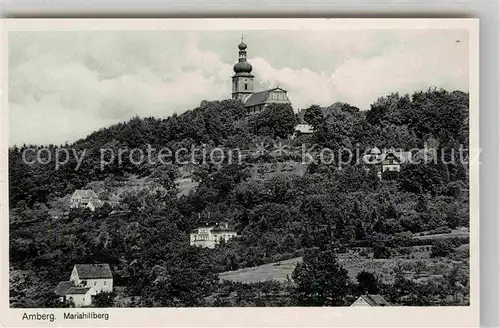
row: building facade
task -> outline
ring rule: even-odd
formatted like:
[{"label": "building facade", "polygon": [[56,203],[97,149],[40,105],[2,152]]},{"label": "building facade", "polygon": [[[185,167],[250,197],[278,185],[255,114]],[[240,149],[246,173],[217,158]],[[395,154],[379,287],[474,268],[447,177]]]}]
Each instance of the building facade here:
[{"label": "building facade", "polygon": [[113,277],[109,264],[76,264],[73,268],[69,281],[63,281],[59,283],[54,292],[59,296],[61,301],[70,301],[74,303],[75,307],[80,307],[92,305],[94,295],[104,292],[112,293],[113,289]]},{"label": "building facade", "polygon": [[77,307],[82,307],[91,306],[93,302],[94,296],[97,294],[93,288],[72,287],[67,291],[65,296],[67,300],[73,302],[76,308]]},{"label": "building facade", "polygon": [[215,224],[217,225],[202,226],[192,230],[190,234],[190,245],[208,248],[215,248],[216,245],[221,243],[222,241],[226,242],[233,238],[237,236],[237,232],[226,224]]},{"label": "building facade", "polygon": [[96,293],[107,292],[113,292],[113,278],[111,270],[108,264],[76,264],[73,269],[71,274],[70,279],[76,286],[89,287],[95,289]]}]

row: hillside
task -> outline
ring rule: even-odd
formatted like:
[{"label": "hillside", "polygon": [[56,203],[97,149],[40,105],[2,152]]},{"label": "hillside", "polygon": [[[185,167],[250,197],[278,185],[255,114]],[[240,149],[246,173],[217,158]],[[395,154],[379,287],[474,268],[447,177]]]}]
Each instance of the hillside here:
[{"label": "hillside", "polygon": [[[98,131],[70,145],[46,147],[39,145],[34,150],[44,149],[49,164],[23,162],[23,153],[29,146],[9,149],[10,269],[21,283],[10,286],[11,302],[18,307],[55,307],[53,290],[59,281],[65,280],[75,263],[109,263],[122,300],[131,297],[138,300],[133,306],[207,306],[206,297],[222,293],[221,289],[242,288],[232,305],[274,306],[274,301],[256,297],[264,287],[259,283],[228,287],[220,282],[221,277],[254,280],[281,276],[276,293],[285,304],[308,305],[307,282],[318,278],[298,270],[305,287],[297,290],[282,278],[290,272],[295,258],[302,257],[307,264],[325,270],[310,270],[331,282],[329,274],[337,273],[343,297],[334,303],[343,305],[360,293],[356,274],[362,269],[374,269],[380,277],[381,292],[395,304],[411,305],[415,295],[425,294],[418,306],[446,302],[441,290],[451,290],[468,294],[465,281],[468,277],[463,248],[468,242],[467,233],[439,239],[412,238],[433,231],[446,231],[469,226],[468,164],[459,161],[458,149],[468,143],[468,95],[459,91],[428,90],[410,95],[392,94],[374,101],[370,110],[365,112],[347,104],[336,103],[326,108],[311,105],[303,116],[315,126],[314,134],[289,140],[296,118],[290,105],[274,105],[257,115],[246,117],[241,103],[230,100],[206,103],[195,109],[165,119],[139,118]],[[403,164],[400,171],[378,177],[376,169],[357,161],[365,149],[397,147],[402,149],[421,148],[430,144],[446,158],[448,163]],[[224,221],[237,230],[238,237],[211,249],[190,246],[189,232],[197,226]],[[151,157],[156,158],[160,149],[183,150],[178,162],[136,163],[133,157],[101,161],[101,149],[129,154],[133,149],[147,153],[150,147],[156,148]],[[405,276],[391,270],[399,258],[413,264],[418,257],[430,271],[441,267],[443,278],[415,285],[418,274]],[[90,188],[110,203],[92,212],[87,209],[69,209],[69,195],[81,188]],[[216,161],[202,154],[239,148],[247,155],[241,162]],[[56,169],[54,158],[64,148],[87,153],[81,164],[74,158]],[[312,149],[313,162],[305,162],[301,149]],[[338,150],[345,152],[324,162],[319,159]],[[330,300],[322,299],[318,305],[329,305]],[[341,259],[351,253],[347,263]],[[346,153],[354,154],[349,162]]]}]

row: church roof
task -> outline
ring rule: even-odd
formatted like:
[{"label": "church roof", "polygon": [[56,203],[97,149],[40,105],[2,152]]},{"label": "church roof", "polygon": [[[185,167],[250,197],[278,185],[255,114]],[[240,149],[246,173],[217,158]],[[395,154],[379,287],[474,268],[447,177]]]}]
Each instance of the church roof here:
[{"label": "church roof", "polygon": [[247,46],[243,41],[243,39],[240,44],[239,43],[238,47],[240,50],[244,50],[248,47]]},{"label": "church roof", "polygon": [[245,107],[251,106],[264,103],[267,99],[269,94],[269,90],[265,90],[260,92],[254,93],[249,97],[245,103]]},{"label": "church roof", "polygon": [[281,88],[277,87],[275,88],[274,88],[254,93],[249,97],[245,103],[245,107],[248,107],[265,103],[268,98],[270,92],[277,90],[280,90],[285,92],[287,91]]}]

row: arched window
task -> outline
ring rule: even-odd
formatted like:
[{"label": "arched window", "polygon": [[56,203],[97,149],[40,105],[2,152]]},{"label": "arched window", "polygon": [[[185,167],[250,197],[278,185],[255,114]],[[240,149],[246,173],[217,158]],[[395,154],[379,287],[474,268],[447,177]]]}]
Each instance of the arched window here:
[{"label": "arched window", "polygon": [[248,85],[249,84],[245,83],[244,88],[246,91],[248,89]]}]

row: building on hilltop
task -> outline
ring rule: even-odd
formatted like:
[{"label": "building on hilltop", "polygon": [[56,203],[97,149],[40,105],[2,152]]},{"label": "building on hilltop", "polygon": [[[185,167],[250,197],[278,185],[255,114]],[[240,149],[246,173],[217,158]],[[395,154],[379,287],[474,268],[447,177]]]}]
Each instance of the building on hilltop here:
[{"label": "building on hilltop", "polygon": [[94,296],[103,292],[113,292],[113,276],[109,264],[76,264],[73,268],[69,281],[63,281],[59,283],[55,290],[55,294],[59,296],[61,301],[70,301],[74,303],[75,307],[91,306],[92,304]]},{"label": "building on hilltop", "polygon": [[390,304],[380,295],[370,295],[366,294],[368,295],[363,295],[361,296],[352,303],[351,306],[355,307],[360,306],[390,306]]},{"label": "building on hilltop", "polygon": [[287,91],[278,86],[274,88],[257,92],[254,92],[254,75],[251,74],[253,67],[247,60],[247,46],[242,39],[241,43],[238,45],[239,53],[238,63],[234,65],[233,69],[235,73],[232,77],[232,99],[237,99],[242,101],[246,109],[248,114],[255,114],[264,110],[269,104],[274,103],[290,104],[287,94]]},{"label": "building on hilltop", "polygon": [[190,246],[197,246],[209,248],[215,248],[215,246],[223,241],[226,242],[232,238],[237,237],[237,232],[233,229],[229,227],[227,223],[222,224],[218,224],[198,227],[194,229],[190,232]]},{"label": "building on hilltop", "polygon": [[90,189],[86,190],[76,190],[72,195],[70,199],[70,208],[77,208],[86,207],[93,211],[97,208],[103,204],[96,193],[93,190]]}]

